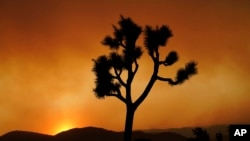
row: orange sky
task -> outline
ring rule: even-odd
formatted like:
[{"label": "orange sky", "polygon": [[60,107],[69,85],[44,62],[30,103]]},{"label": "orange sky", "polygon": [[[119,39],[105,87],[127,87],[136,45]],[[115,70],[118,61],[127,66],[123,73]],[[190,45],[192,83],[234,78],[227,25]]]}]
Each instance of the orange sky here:
[{"label": "orange sky", "polygon": [[[12,130],[27,130],[50,134],[54,134],[63,128],[91,126],[96,126],[119,131],[123,130],[125,115],[125,106],[115,98],[108,98],[104,100],[97,99],[92,92],[95,76],[91,70],[93,65],[91,59],[107,53],[108,49],[102,46],[100,42],[106,34],[113,34],[111,25],[117,23],[120,14],[131,17],[135,22],[142,26],[148,25],[152,26],[166,24],[170,27],[174,35],[169,41],[168,46],[161,49],[163,59],[170,49],[179,52],[180,61],[172,67],[160,71],[161,75],[174,77],[175,70],[190,60],[198,61],[199,74],[193,77],[182,85],[172,87],[162,82],[157,82],[152,90],[150,95],[138,109],[135,114],[134,129],[165,128],[192,126],[204,126],[218,124],[241,123],[250,123],[250,95],[249,97],[250,87],[248,72],[250,65],[249,57],[250,53],[250,21],[249,17],[250,11],[250,4],[249,0],[236,1],[232,0],[224,1],[218,1],[214,0],[207,2],[197,0],[187,1],[183,0],[166,2],[159,0],[150,1],[148,0],[135,2],[131,0],[111,1],[92,0],[88,2],[79,0],[68,1],[64,0],[0,0],[0,135]],[[152,64],[146,53],[140,61],[139,73],[135,80],[133,92],[138,93],[142,90],[150,73]]]}]

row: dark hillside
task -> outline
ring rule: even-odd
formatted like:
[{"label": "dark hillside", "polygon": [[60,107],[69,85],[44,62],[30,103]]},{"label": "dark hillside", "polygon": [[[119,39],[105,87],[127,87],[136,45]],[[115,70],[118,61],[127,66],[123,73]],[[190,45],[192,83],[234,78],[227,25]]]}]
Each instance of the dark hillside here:
[{"label": "dark hillside", "polygon": [[3,135],[0,137],[0,141],[48,141],[52,139],[54,137],[52,136],[38,133],[23,131],[13,131],[8,133],[7,133]]},{"label": "dark hillside", "polygon": [[[36,133],[32,132],[22,131],[13,131],[6,134],[0,137],[0,141],[121,141],[123,138],[123,134],[122,132],[118,132],[107,130],[102,128],[90,127],[87,127],[83,128],[76,128],[66,131],[57,134],[53,136]],[[149,141],[185,141],[187,138],[179,134],[171,132],[153,133],[147,133],[140,131],[135,131],[133,135],[134,136],[134,140],[149,139],[151,140]]]}]

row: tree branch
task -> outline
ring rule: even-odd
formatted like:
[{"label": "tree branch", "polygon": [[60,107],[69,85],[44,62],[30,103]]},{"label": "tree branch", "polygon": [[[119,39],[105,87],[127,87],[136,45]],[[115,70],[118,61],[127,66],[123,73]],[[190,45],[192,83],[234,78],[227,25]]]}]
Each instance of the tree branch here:
[{"label": "tree branch", "polygon": [[154,70],[152,75],[146,87],[140,97],[136,100],[134,104],[136,108],[142,103],[149,93],[154,84],[157,79],[157,76],[159,68],[159,53],[157,49],[155,52],[156,54],[155,58],[153,55],[151,56],[153,60],[154,64]]},{"label": "tree branch", "polygon": [[117,89],[117,97],[122,101],[125,103],[127,102],[125,98],[122,96],[120,89]]},{"label": "tree branch", "polygon": [[170,85],[177,85],[178,83],[174,81],[170,78],[165,78],[158,76],[157,75],[157,80],[164,81],[168,82]]},{"label": "tree branch", "polygon": [[121,47],[126,48],[126,46],[121,42],[119,42],[119,44]]},{"label": "tree branch", "polygon": [[126,83],[124,82],[120,76],[122,72],[122,69],[118,74],[118,70],[114,67],[113,66],[116,77],[113,78],[119,79],[118,80],[122,86],[126,87]]},{"label": "tree branch", "polygon": [[165,63],[165,61],[159,61],[159,65],[161,65]]},{"label": "tree branch", "polygon": [[156,80],[155,76],[152,75],[152,76],[145,89],[141,95],[134,103],[135,107],[137,108],[144,100],[147,96],[154,84]]},{"label": "tree branch", "polygon": [[106,96],[112,96],[116,97],[123,102],[126,103],[126,99],[122,96],[121,92],[118,88],[116,91],[118,93],[114,94],[113,93],[111,94],[106,94]]},{"label": "tree branch", "polygon": [[155,51],[156,55],[155,60],[154,60],[157,65],[158,65],[159,61],[159,55],[160,57],[158,49],[158,47]]},{"label": "tree branch", "polygon": [[139,66],[137,60],[135,59],[134,63],[135,61],[135,70],[133,72],[133,78],[138,70]]}]

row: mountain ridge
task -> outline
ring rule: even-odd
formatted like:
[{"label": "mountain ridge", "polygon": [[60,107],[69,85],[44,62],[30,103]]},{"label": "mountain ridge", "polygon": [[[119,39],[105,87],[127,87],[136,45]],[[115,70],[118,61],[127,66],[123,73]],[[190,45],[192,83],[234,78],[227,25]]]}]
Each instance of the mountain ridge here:
[{"label": "mountain ridge", "polygon": [[[98,127],[89,126],[87,127],[78,128],[74,128],[64,131],[60,132],[54,135],[43,134],[30,131],[23,131],[19,130],[11,131],[7,133],[0,136],[0,141],[70,141],[74,140],[75,141],[79,141],[83,139],[86,141],[122,141],[123,133],[122,131],[113,131]],[[193,137],[192,133],[192,129],[194,129],[194,127],[186,127],[182,128],[159,129],[157,129],[137,130],[133,131],[133,139],[150,139],[153,141],[173,141],[171,140],[180,141],[186,141],[187,139],[188,138]],[[208,132],[211,137],[212,141],[215,140],[215,133],[221,132],[223,135],[227,135],[227,132],[225,132],[228,126],[224,125],[219,125],[221,126],[204,127]],[[216,131],[212,131],[212,129],[219,129]],[[224,139],[227,140],[227,137]]]},{"label": "mountain ridge", "polygon": [[[154,128],[150,129],[140,130],[145,132],[147,133],[151,133],[164,132],[174,132],[182,135],[188,137],[192,137],[193,135],[192,129],[197,128],[195,127],[183,127],[179,128],[175,128],[161,129],[159,129],[156,128],[155,130]],[[228,135],[228,129],[229,125],[212,125],[214,126],[200,127],[206,130],[209,134],[214,135],[219,132],[224,133],[222,134]],[[197,127],[199,127],[198,125]]]},{"label": "mountain ridge", "polygon": [[[0,141],[83,141],[81,140],[90,141],[122,141],[123,137],[123,132],[119,132],[110,130],[107,130],[103,128],[93,127],[85,127],[81,128],[76,128],[70,129],[66,131],[61,132],[55,135],[49,135],[38,133],[27,131],[17,131],[19,130],[9,132],[1,136],[0,137]],[[142,131],[134,131],[133,134],[133,139],[150,139],[153,141],[173,141],[171,140],[180,141],[185,141],[186,137],[183,136],[176,133],[167,132],[161,133],[156,133],[152,134],[150,133],[146,133]]]}]

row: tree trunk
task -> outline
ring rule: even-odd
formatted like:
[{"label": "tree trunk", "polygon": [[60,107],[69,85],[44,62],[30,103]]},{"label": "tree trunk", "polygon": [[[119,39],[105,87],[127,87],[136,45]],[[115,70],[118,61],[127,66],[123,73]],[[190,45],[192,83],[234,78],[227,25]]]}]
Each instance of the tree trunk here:
[{"label": "tree trunk", "polygon": [[134,114],[135,110],[132,105],[126,105],[127,109],[126,114],[126,118],[125,125],[124,136],[123,141],[132,141],[132,136],[133,122]]}]

